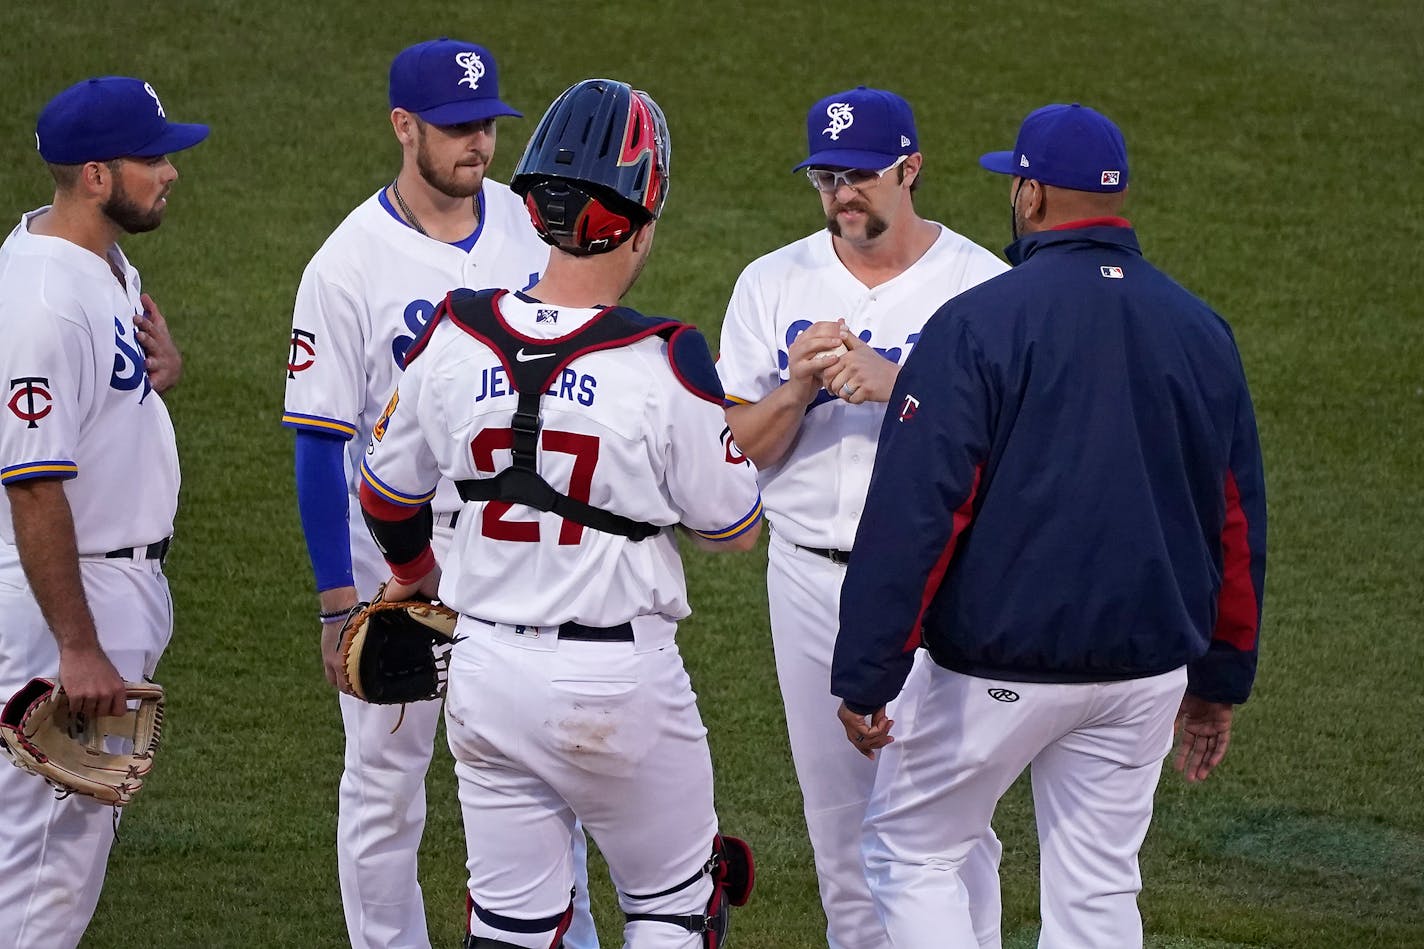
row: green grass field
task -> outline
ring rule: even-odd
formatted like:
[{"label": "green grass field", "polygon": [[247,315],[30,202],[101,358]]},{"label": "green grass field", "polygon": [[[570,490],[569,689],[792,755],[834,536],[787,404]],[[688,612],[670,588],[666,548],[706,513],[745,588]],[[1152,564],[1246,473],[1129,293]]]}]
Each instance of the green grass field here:
[{"label": "green grass field", "polygon": [[[896,89],[916,106],[927,172],[920,211],[997,250],[1008,241],[1007,184],[976,168],[980,152],[1010,146],[1022,115],[1047,101],[1085,101],[1115,117],[1127,135],[1134,177],[1129,209],[1148,255],[1232,321],[1252,380],[1268,465],[1272,545],[1260,676],[1224,766],[1205,786],[1188,788],[1168,771],[1142,859],[1147,942],[1158,949],[1424,947],[1424,693],[1419,551],[1424,524],[1424,314],[1413,264],[1421,242],[1424,14],[1411,0],[1319,4],[1236,0],[986,4],[660,3],[317,3],[162,0],[101,6],[15,0],[0,7],[0,204],[11,219],[48,200],[48,179],[33,149],[33,121],[46,98],[84,76],[121,72],[151,79],[173,119],[212,122],[212,139],[176,160],[182,173],[163,229],[125,244],[186,351],[186,379],[170,396],[186,477],[171,565],[179,628],[158,673],[171,695],[166,746],[150,788],[127,815],[86,947],[336,947],[344,944],[333,847],[342,736],[333,694],[320,675],[311,581],[292,497],[291,434],[279,427],[291,303],[304,262],[348,210],[394,174],[399,156],[385,117],[388,60],[405,44],[445,33],[479,41],[497,52],[504,93],[528,118],[502,122],[496,177],[506,178],[545,104],[574,79],[609,74],[650,90],[666,110],[674,139],[673,186],[655,257],[629,303],[698,322],[714,339],[735,276],[750,259],[818,227],[816,196],[787,170],[804,155],[804,110],[820,96],[861,82]],[[734,919],[736,949],[800,949],[825,943],[775,683],[764,599],[764,552],[716,561],[688,554],[694,614],[680,636],[711,733],[723,826],[755,843],[760,864],[758,893]],[[444,747],[433,769],[422,875],[435,946],[458,946],[463,902],[463,841]],[[1033,946],[1037,929],[1036,846],[1028,795],[1020,784],[1000,806],[1006,946]],[[616,945],[617,909],[605,883],[594,894],[606,945]]]}]

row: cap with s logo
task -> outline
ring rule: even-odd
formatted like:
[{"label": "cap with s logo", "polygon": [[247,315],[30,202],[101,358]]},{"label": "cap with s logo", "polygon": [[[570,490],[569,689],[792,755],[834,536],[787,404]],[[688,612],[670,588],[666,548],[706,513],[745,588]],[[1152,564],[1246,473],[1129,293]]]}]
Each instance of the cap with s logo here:
[{"label": "cap with s logo", "polygon": [[793,167],[793,171],[814,165],[843,168],[880,169],[892,164],[900,157],[918,152],[918,138],[913,113],[907,101],[890,91],[859,86],[853,89],[823,98],[809,110],[807,118],[808,158]]},{"label": "cap with s logo", "polygon": [[69,87],[50,100],[40,114],[36,129],[37,147],[44,161],[56,164],[77,164],[128,157],[153,157],[187,149],[203,141],[211,131],[207,125],[170,122],[156,92],[150,84],[138,78],[109,76],[92,78]]},{"label": "cap with s logo", "polygon": [[502,116],[523,117],[521,113],[499,99],[498,72],[494,57],[486,48],[475,44],[442,37],[413,45],[401,51],[392,62],[389,83],[389,101],[392,108],[403,109],[434,125],[457,125]]}]

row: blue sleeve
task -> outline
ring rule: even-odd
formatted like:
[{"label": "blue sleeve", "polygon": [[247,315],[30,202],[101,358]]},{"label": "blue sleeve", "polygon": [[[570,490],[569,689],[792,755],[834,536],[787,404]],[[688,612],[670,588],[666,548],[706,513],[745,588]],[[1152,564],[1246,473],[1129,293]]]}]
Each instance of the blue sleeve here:
[{"label": "blue sleeve", "polygon": [[300,428],[296,433],[295,474],[300,518],[318,591],[354,585],[348,528],[349,504],[344,460],[347,439]]},{"label": "blue sleeve", "polygon": [[833,658],[831,691],[860,714],[881,707],[899,694],[920,644],[923,619],[944,580],[956,548],[970,524],[990,447],[993,396],[977,345],[964,321],[953,317],[946,306],[930,319],[899,375],[882,424],[873,474],[842,591],[839,630]]}]

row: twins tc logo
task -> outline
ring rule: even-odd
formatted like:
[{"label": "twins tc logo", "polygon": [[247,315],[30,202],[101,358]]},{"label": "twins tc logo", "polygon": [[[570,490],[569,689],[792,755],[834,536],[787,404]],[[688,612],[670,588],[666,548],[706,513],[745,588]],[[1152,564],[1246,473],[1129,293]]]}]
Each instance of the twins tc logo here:
[{"label": "twins tc logo", "polygon": [[913,395],[907,394],[899,412],[898,421],[903,422],[911,420],[917,412],[921,402]]},{"label": "twins tc logo", "polygon": [[723,428],[720,437],[724,450],[726,464],[750,466],[751,462],[735,443],[730,426]]},{"label": "twins tc logo", "polygon": [[473,51],[466,51],[455,55],[456,64],[465,70],[465,76],[458,81],[458,85],[466,85],[472,90],[476,90],[480,80],[485,73],[485,68],[479,55]]},{"label": "twins tc logo", "polygon": [[823,134],[828,135],[831,140],[837,141],[841,132],[853,126],[853,106],[848,103],[838,102],[829,105],[827,109],[827,116],[830,124],[823,130]]},{"label": "twins tc logo", "polygon": [[316,333],[294,328],[290,342],[289,355],[289,360],[287,368],[289,380],[295,378],[296,373],[307,369],[314,364],[316,352]]},{"label": "twins tc logo", "polygon": [[37,422],[51,412],[53,398],[47,387],[49,383],[47,377],[21,377],[11,380],[12,394],[7,404],[11,412],[18,418],[27,423],[27,428],[33,429],[38,427]]}]

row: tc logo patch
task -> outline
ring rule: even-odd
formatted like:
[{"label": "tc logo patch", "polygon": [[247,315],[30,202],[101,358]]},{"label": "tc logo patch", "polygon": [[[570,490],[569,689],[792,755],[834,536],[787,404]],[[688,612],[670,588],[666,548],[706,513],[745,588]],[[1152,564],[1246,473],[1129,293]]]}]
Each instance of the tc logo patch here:
[{"label": "tc logo patch", "polygon": [[830,139],[834,141],[838,140],[840,133],[852,126],[854,121],[853,108],[849,103],[831,103],[827,109],[827,116],[830,124],[823,130],[823,134],[828,135]]},{"label": "tc logo patch", "polygon": [[1100,266],[1100,274],[1105,278],[1116,279],[1123,279],[1123,273],[1122,268],[1115,266]]},{"label": "tc logo patch", "polygon": [[477,89],[480,80],[486,71],[478,54],[473,51],[466,51],[455,55],[456,64],[465,70],[465,75],[458,81],[457,85],[466,85],[472,90]]},{"label": "tc logo patch", "polygon": [[913,418],[917,411],[920,405],[920,401],[912,395],[907,394],[904,402],[899,412],[898,421],[903,422],[907,421]]},{"label": "tc logo patch", "polygon": [[558,309],[547,309],[541,308],[536,311],[536,324],[556,324],[558,317]]},{"label": "tc logo patch", "polygon": [[1106,186],[1115,186],[1119,184],[1120,180],[1120,172],[1116,170],[1106,170],[1101,173],[1101,185]]},{"label": "tc logo patch", "polygon": [[725,450],[725,460],[728,464],[750,466],[750,461],[741,451],[734,441],[730,427],[723,427],[720,437]]},{"label": "tc logo patch", "polygon": [[1011,690],[1003,688],[993,688],[988,690],[988,695],[997,701],[1005,703],[1013,703],[1018,701],[1020,697],[1019,694]]},{"label": "tc logo patch", "polygon": [[316,334],[307,331],[294,328],[290,342],[289,355],[289,362],[287,367],[289,379],[295,378],[295,373],[308,369],[314,364],[316,354],[315,350]]},{"label": "tc logo patch", "polygon": [[27,428],[33,429],[38,427],[37,422],[52,411],[52,396],[47,387],[49,383],[47,377],[22,377],[11,380],[11,387],[15,390],[6,405],[16,417],[27,423]]}]

